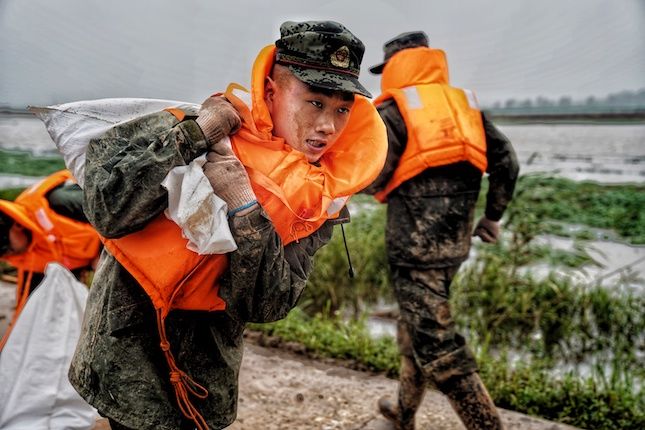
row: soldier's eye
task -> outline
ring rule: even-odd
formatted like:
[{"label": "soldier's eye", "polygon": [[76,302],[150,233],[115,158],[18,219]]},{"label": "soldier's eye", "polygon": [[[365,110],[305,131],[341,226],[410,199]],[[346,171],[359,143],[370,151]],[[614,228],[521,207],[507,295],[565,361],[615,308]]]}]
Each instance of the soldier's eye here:
[{"label": "soldier's eye", "polygon": [[322,108],[323,106],[323,105],[320,101],[314,100],[310,100],[310,103],[314,106],[318,108]]}]

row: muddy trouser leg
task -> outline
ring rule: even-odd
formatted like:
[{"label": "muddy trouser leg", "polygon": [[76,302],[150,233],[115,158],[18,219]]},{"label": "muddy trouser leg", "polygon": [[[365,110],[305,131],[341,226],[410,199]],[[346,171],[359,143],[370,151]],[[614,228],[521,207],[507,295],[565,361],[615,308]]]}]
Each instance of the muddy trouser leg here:
[{"label": "muddy trouser leg", "polygon": [[413,361],[417,369],[421,370],[427,382],[432,383],[449,398],[451,404],[468,430],[483,429],[503,429],[502,424],[496,409],[477,373],[477,366],[473,355],[465,343],[465,340],[456,330],[449,303],[450,284],[459,267],[453,267],[419,270],[400,267],[392,267],[393,283],[401,314],[401,324],[405,325],[410,336]]}]

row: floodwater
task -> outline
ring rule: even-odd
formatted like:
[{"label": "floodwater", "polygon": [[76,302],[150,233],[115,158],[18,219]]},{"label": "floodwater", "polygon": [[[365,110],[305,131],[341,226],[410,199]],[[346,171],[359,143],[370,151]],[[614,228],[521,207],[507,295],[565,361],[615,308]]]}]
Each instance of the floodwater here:
[{"label": "floodwater", "polygon": [[[535,124],[519,125],[499,125],[500,129],[513,143],[519,159],[522,173],[548,172],[575,180],[590,180],[602,183],[645,183],[645,124],[610,125],[606,124]],[[15,149],[26,150],[36,154],[48,154],[55,153],[56,149],[40,120],[30,115],[0,114],[0,149]],[[4,187],[4,182],[0,182],[0,187]]]},{"label": "floodwater", "polygon": [[521,166],[521,173],[548,172],[574,180],[588,180],[603,183],[645,183],[645,124],[614,125],[598,124],[532,124],[530,125],[506,125],[498,127],[514,144]]}]

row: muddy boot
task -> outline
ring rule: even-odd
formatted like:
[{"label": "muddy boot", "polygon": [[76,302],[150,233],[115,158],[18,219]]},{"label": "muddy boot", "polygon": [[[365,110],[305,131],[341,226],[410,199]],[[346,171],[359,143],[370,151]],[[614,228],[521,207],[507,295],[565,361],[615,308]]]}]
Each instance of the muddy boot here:
[{"label": "muddy boot", "polygon": [[392,423],[393,429],[400,430],[414,430],[415,426],[415,414],[423,398],[425,391],[425,381],[421,372],[411,357],[402,356],[398,398],[398,401],[396,405],[386,397],[382,397],[378,402],[378,407],[381,414]]},{"label": "muddy boot", "polygon": [[499,413],[478,374],[474,373],[449,380],[440,387],[441,391],[449,398],[450,403],[468,430],[504,430]]}]

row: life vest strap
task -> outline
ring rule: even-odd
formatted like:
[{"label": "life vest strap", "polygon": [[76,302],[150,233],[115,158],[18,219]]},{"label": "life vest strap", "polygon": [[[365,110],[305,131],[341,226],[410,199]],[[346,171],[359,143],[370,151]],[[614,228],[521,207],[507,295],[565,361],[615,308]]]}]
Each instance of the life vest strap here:
[{"label": "life vest strap", "polygon": [[172,383],[177,403],[183,415],[194,422],[198,430],[209,430],[208,425],[203,417],[192,403],[189,395],[202,399],[207,398],[208,392],[206,388],[196,382],[186,373],[178,368],[173,355],[171,351],[165,328],[165,316],[161,308],[156,308],[156,314],[158,331],[160,336],[160,346],[169,367],[170,373],[170,382]]}]

